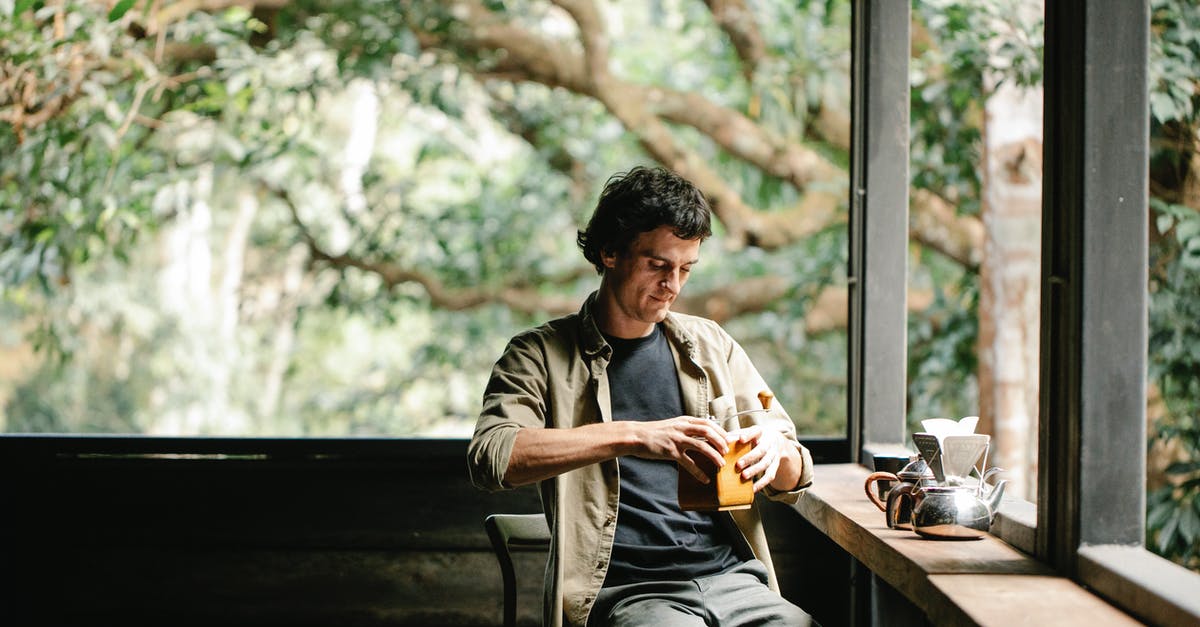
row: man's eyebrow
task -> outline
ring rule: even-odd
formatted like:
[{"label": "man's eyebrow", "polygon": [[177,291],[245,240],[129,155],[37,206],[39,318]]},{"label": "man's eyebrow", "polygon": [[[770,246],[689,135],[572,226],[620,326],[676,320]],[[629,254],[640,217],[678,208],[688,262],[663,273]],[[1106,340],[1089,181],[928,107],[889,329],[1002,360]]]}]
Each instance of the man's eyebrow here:
[{"label": "man's eyebrow", "polygon": [[[664,262],[665,263],[673,264],[674,262],[672,259],[662,256],[651,253],[646,253],[645,256],[652,259]],[[699,262],[699,258],[695,258],[693,259],[682,263],[683,266],[694,265]]]}]

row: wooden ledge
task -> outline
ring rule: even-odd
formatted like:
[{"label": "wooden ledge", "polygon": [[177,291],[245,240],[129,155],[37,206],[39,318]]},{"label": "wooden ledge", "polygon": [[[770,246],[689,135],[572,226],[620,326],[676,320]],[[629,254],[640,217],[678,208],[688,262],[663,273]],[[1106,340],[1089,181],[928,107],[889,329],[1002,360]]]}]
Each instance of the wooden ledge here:
[{"label": "wooden ledge", "polygon": [[813,487],[793,506],[804,518],[911,601],[936,624],[1010,625],[1015,624],[1057,625],[1139,625],[1137,621],[1065,577],[1058,576],[1049,567],[990,534],[979,540],[955,541],[927,540],[910,531],[888,529],[883,514],[865,497],[863,485],[869,472],[857,464],[819,465]]}]

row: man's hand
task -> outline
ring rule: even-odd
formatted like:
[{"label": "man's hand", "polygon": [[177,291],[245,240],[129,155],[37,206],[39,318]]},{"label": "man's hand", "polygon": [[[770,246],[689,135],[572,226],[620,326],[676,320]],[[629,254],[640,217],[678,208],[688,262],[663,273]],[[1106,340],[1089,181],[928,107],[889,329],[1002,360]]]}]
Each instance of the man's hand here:
[{"label": "man's hand", "polygon": [[711,481],[688,453],[694,451],[708,458],[719,468],[725,465],[723,456],[729,449],[726,432],[713,421],[690,416],[681,416],[675,418],[657,421],[628,423],[638,427],[639,450],[632,454],[641,458],[674,460],[698,480],[706,484]]},{"label": "man's hand", "polygon": [[[779,431],[758,425],[753,425],[745,428],[730,432],[726,435],[730,444],[737,442],[753,442],[753,448],[739,459],[735,466],[744,480],[751,480],[759,476],[753,487],[756,493],[769,484],[782,491],[792,490],[798,482],[801,462],[794,444]],[[782,466],[785,472],[779,472]]]}]

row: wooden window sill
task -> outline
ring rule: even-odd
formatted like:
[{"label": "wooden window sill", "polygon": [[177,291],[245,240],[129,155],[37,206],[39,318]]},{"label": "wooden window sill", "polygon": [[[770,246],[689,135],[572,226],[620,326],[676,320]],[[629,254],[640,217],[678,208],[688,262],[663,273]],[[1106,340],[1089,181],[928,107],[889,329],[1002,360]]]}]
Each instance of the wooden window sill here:
[{"label": "wooden window sill", "polygon": [[911,531],[888,529],[882,513],[864,496],[863,484],[869,471],[856,464],[820,465],[814,484],[793,507],[808,521],[916,605],[935,624],[972,624],[1139,625],[1137,621],[1042,563],[990,534],[979,540],[957,541],[925,540]]}]

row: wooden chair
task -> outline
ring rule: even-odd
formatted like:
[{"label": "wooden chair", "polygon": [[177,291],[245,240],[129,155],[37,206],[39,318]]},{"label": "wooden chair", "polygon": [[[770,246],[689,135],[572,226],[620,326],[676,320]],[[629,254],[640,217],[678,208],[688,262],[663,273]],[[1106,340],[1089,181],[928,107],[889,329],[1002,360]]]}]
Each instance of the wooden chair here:
[{"label": "wooden chair", "polygon": [[505,627],[516,627],[517,594],[515,573],[510,550],[515,547],[535,549],[549,547],[550,533],[544,514],[537,514],[493,514],[486,517],[484,525],[499,564],[503,580],[503,615]]}]

